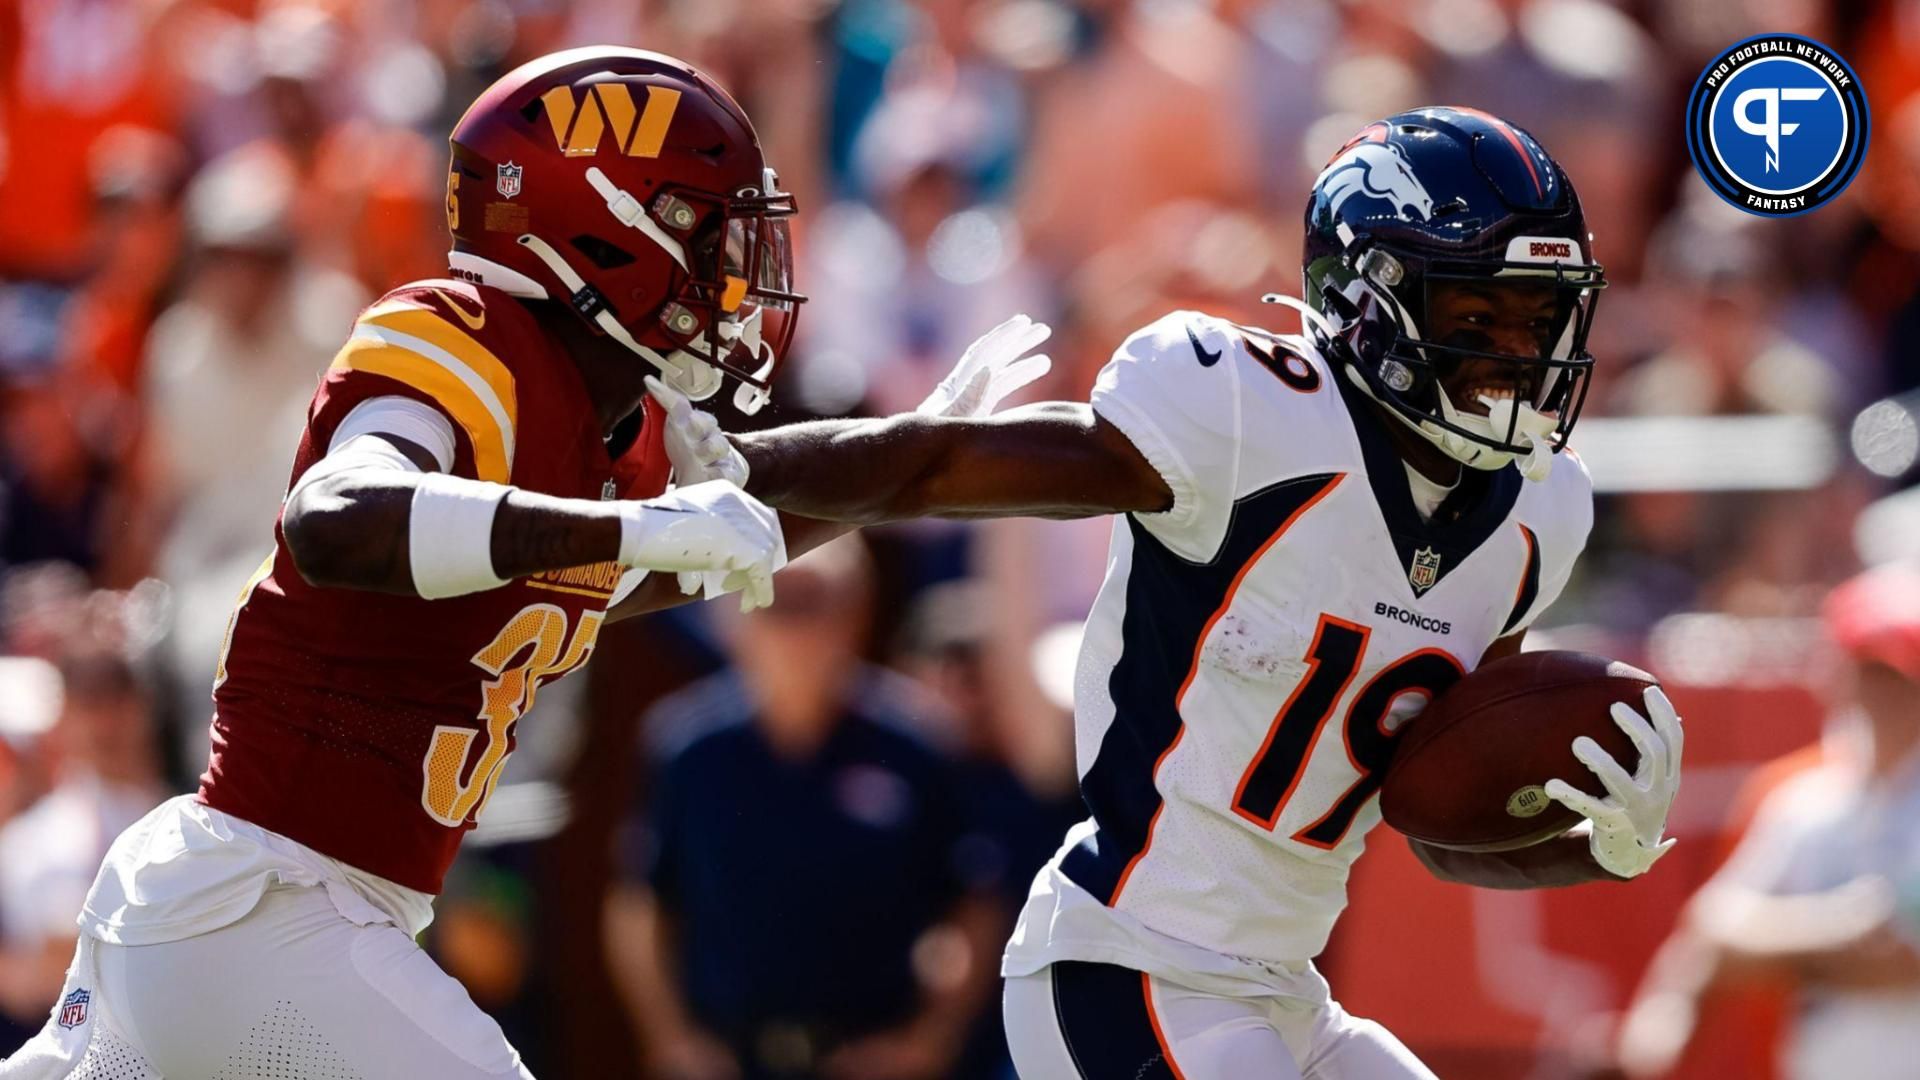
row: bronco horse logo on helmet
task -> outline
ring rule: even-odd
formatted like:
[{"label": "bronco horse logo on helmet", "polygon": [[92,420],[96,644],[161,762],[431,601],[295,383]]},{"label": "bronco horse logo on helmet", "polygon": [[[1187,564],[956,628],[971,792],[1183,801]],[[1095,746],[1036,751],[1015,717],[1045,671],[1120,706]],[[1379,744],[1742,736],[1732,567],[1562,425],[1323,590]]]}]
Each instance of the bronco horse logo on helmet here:
[{"label": "bronco horse logo on helmet", "polygon": [[1409,210],[1416,211],[1423,222],[1432,216],[1433,200],[1396,145],[1374,142],[1357,142],[1337,157],[1322,173],[1315,187],[1324,185],[1335,212],[1352,196],[1360,194],[1391,203],[1400,218],[1412,221]]}]

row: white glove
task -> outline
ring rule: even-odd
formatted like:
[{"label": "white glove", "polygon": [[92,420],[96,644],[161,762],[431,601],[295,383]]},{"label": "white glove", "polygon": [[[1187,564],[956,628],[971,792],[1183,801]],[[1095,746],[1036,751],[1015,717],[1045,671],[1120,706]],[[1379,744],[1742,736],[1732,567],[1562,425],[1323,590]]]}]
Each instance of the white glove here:
[{"label": "white glove", "polygon": [[1044,375],[1050,369],[1051,359],[1045,354],[1022,356],[1049,338],[1051,328],[1019,313],[981,336],[967,348],[955,367],[916,411],[921,414],[960,418],[982,417],[991,414],[1004,398]]},{"label": "white glove", "polygon": [[741,590],[743,612],[771,604],[773,597],[772,575],[787,563],[786,547],[777,516],[772,509],[726,481],[711,481],[675,489],[652,499],[620,504],[622,534],[619,561],[623,566],[678,573],[683,591],[693,593],[703,582],[708,588],[708,598]]},{"label": "white glove", "polygon": [[1678,789],[1684,736],[1681,720],[1660,688],[1650,686],[1643,695],[1648,714],[1644,717],[1626,702],[1615,702],[1610,711],[1615,722],[1633,743],[1640,757],[1633,776],[1591,738],[1583,736],[1573,741],[1573,754],[1599,778],[1609,795],[1598,800],[1558,778],[1545,784],[1545,794],[1591,820],[1590,846],[1595,861],[1607,872],[1626,879],[1642,874],[1673,846],[1675,840],[1662,838],[1668,814]]},{"label": "white glove", "polygon": [[717,479],[724,480],[744,489],[748,480],[749,468],[745,459],[721,430],[717,421],[709,412],[695,407],[684,393],[652,374],[644,378],[649,392],[667,411],[663,446],[672,465],[676,485],[686,486]]}]

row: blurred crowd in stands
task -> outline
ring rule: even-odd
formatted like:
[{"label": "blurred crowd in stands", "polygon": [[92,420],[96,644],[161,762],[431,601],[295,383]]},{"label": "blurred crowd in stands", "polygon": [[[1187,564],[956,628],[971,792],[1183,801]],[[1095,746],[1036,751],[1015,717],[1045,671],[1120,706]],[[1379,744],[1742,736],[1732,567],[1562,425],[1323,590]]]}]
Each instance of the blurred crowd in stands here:
[{"label": "blurred crowd in stands", "polygon": [[[1585,421],[1767,415],[1810,420],[1827,457],[1802,480],[1717,491],[1711,459],[1671,485],[1607,485],[1585,567],[1547,624],[1592,647],[1634,657],[1693,612],[1793,624],[1868,559],[1920,550],[1920,511],[1898,492],[1920,478],[1920,0],[207,0],[0,0],[0,1053],[39,1025],[72,949],[72,915],[110,838],[167,793],[191,788],[204,762],[209,679],[234,597],[265,550],[308,398],[359,307],[400,281],[443,273],[445,134],[475,92],[519,61],[568,45],[610,41],[675,53],[707,69],[743,103],[798,203],[799,286],[810,295],[786,383],[759,423],[913,407],[972,338],[1017,310],[1052,323],[1055,370],[1030,396],[1083,399],[1107,354],[1132,329],[1181,306],[1293,331],[1261,293],[1298,290],[1303,196],[1321,164],[1363,122],[1422,103],[1472,104],[1533,131],[1576,181],[1610,279],[1591,344],[1599,359]],[[519,731],[521,747],[428,932],[429,944],[545,1076],[909,1078],[1001,1076],[993,971],[1013,906],[1077,809],[1069,723],[1075,628],[1103,574],[1106,522],[911,523],[836,546],[783,576],[778,607],[746,620],[694,608],[608,629],[589,677],[553,688]],[[1760,30],[1801,32],[1837,47],[1867,85],[1875,120],[1866,168],[1848,194],[1813,215],[1762,221],[1719,203],[1691,172],[1678,119],[1683,96],[1710,54]]]}]

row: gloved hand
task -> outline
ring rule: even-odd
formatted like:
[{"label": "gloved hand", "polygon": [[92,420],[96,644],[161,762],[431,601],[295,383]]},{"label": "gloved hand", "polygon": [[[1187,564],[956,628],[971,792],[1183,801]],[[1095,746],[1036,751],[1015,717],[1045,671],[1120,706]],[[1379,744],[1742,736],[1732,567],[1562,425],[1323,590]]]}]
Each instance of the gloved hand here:
[{"label": "gloved hand", "polygon": [[921,414],[959,418],[981,417],[992,414],[1003,399],[1047,373],[1052,361],[1046,354],[1022,356],[1049,338],[1052,329],[1020,313],[982,335],[965,350],[955,367],[916,411]]},{"label": "gloved hand", "polygon": [[672,465],[676,485],[688,486],[716,479],[725,480],[744,490],[749,474],[748,463],[722,431],[713,414],[694,406],[685,394],[652,374],[644,378],[649,392],[666,410],[664,448]]},{"label": "gloved hand", "polygon": [[741,590],[743,612],[773,603],[772,575],[787,563],[786,548],[777,515],[772,509],[728,482],[717,480],[677,488],[656,498],[620,504],[622,535],[619,562],[625,566],[678,573],[682,591],[692,593],[705,584],[709,598]]},{"label": "gloved hand", "polygon": [[1612,705],[1611,717],[1633,743],[1640,757],[1632,776],[1591,738],[1582,736],[1573,743],[1573,754],[1599,778],[1609,795],[1597,799],[1559,779],[1549,780],[1544,793],[1592,821],[1590,847],[1595,861],[1607,872],[1626,879],[1642,874],[1673,846],[1675,840],[1662,838],[1669,811],[1678,789],[1684,736],[1681,721],[1663,691],[1653,686],[1644,691],[1645,717],[1624,701]]}]

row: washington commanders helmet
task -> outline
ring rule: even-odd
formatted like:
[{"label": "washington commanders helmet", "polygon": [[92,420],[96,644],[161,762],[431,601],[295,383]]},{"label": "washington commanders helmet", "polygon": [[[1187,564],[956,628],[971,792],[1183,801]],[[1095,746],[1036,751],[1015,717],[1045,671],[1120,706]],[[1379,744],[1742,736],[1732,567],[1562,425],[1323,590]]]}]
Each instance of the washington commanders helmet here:
[{"label": "washington commanders helmet", "polygon": [[[1451,456],[1474,468],[1496,469],[1520,458],[1543,469],[1566,442],[1581,410],[1593,361],[1586,344],[1604,271],[1592,258],[1592,243],[1576,192],[1560,165],[1526,132],[1486,113],[1464,108],[1422,108],[1367,125],[1338,151],[1317,178],[1308,201],[1303,273],[1307,328],[1360,387]],[[1508,282],[1553,287],[1554,315],[1538,356],[1491,351],[1488,342],[1435,341],[1424,330],[1434,287],[1458,282]],[[1493,402],[1485,417],[1450,400],[1442,381],[1453,366],[1469,360],[1497,363],[1522,393],[1517,402]]]},{"label": "washington commanders helmet", "polygon": [[522,297],[565,301],[588,323],[655,365],[669,382],[698,401],[720,390],[725,372],[740,380],[734,404],[748,413],[760,408],[792,337],[801,296],[792,290],[788,219],[797,209],[791,196],[780,191],[749,119],[729,95],[703,73],[667,55],[602,45],[559,52],[526,63],[495,82],[470,106],[452,132],[446,210],[453,243],[451,273]]}]

